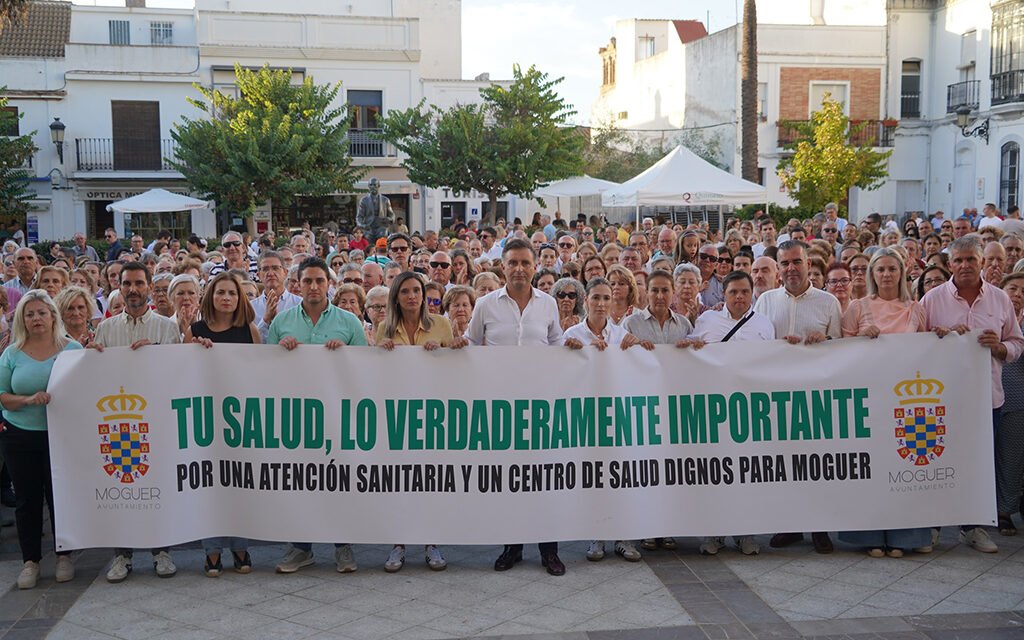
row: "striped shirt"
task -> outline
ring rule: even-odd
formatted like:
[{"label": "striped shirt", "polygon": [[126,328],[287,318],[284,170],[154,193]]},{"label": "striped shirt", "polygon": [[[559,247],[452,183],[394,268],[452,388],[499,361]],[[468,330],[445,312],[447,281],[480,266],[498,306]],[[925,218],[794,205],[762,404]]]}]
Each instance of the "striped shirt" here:
[{"label": "striped shirt", "polygon": [[[258,264],[257,260],[253,258],[248,258],[249,263],[248,270],[249,279],[254,282],[260,282],[258,275]],[[215,276],[229,269],[226,263],[222,263],[213,265],[210,270],[210,276],[211,280]]]},{"label": "striped shirt", "polygon": [[808,285],[808,289],[796,297],[783,287],[767,291],[759,296],[754,306],[755,311],[767,317],[775,328],[776,337],[797,336],[805,339],[810,333],[819,332],[833,339],[841,338],[841,308],[837,299],[831,294]]},{"label": "striped shirt", "polygon": [[690,322],[685,316],[670,310],[670,316],[663,326],[646,308],[632,312],[623,322],[622,326],[630,333],[640,339],[656,344],[675,344],[679,341],[685,339],[694,330]]},{"label": "striped shirt", "polygon": [[175,320],[158,315],[150,309],[139,318],[134,318],[124,312],[103,321],[97,328],[93,342],[108,347],[121,347],[130,346],[140,340],[147,339],[153,344],[177,344],[181,342],[181,336],[178,325]]}]

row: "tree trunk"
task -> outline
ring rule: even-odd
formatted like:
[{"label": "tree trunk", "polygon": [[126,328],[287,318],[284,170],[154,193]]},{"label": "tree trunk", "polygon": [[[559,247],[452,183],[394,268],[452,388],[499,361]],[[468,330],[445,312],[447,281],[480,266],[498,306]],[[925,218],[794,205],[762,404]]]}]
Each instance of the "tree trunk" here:
[{"label": "tree trunk", "polygon": [[741,53],[741,174],[744,179],[757,184],[759,176],[758,165],[758,127],[757,28],[756,5],[755,0],[744,0],[744,6]]},{"label": "tree trunk", "polygon": [[492,226],[496,224],[497,216],[497,212],[498,196],[494,191],[489,194],[489,211],[486,215],[482,216],[480,228],[487,226]]}]

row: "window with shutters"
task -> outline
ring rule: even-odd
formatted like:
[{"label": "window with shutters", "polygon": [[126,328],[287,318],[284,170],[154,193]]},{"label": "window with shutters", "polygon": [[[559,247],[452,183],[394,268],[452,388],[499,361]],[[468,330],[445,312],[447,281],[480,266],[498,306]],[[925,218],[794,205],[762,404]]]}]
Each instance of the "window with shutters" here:
[{"label": "window with shutters", "polygon": [[150,27],[151,45],[173,45],[173,22],[151,22]]},{"label": "window with shutters", "polygon": [[159,101],[112,101],[113,165],[115,170],[160,170],[162,163],[161,155]]},{"label": "window with shutters", "polygon": [[112,45],[130,45],[130,23],[126,20],[108,20],[109,36],[109,43]]},{"label": "window with shutters", "polygon": [[1000,186],[1000,200],[999,205],[1001,210],[1005,211],[1012,206],[1019,206],[1020,164],[1020,146],[1015,142],[1008,142],[1001,147]]}]

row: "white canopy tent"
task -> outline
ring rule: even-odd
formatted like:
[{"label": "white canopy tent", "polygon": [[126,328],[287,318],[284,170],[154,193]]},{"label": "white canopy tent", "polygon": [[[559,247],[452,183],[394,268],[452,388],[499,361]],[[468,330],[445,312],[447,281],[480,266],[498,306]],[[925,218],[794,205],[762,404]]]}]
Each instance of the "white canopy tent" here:
[{"label": "white canopy tent", "polygon": [[580,197],[598,195],[614,187],[618,187],[620,183],[617,183],[584,175],[554,182],[537,190],[536,194],[541,196],[560,197]]},{"label": "white canopy tent", "polygon": [[602,206],[632,206],[637,208],[637,217],[640,205],[687,206],[738,205],[767,202],[767,191],[765,187],[742,179],[714,166],[680,145],[656,163],[638,175],[615,188],[604,191],[602,197]]},{"label": "white canopy tent", "polygon": [[107,205],[106,209],[111,212],[124,213],[152,213],[186,211],[201,209],[212,208],[211,203],[157,188]]}]

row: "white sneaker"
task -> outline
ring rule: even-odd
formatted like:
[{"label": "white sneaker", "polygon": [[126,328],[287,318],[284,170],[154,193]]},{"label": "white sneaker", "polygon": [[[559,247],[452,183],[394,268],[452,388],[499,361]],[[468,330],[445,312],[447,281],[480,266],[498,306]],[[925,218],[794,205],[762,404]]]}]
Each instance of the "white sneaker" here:
[{"label": "white sneaker", "polygon": [[276,567],[276,573],[293,573],[306,566],[312,565],[314,560],[312,551],[306,551],[291,547],[282,560]]},{"label": "white sneaker", "polygon": [[605,557],[605,544],[603,540],[593,540],[590,544],[586,553],[586,558],[591,561],[599,561]]},{"label": "white sneaker", "polygon": [[35,588],[36,587],[40,571],[39,564],[33,561],[26,561],[22,570],[17,578],[17,587],[22,590]]},{"label": "white sneaker", "polygon": [[405,546],[397,545],[392,548],[384,565],[384,571],[391,573],[398,572],[404,566],[405,560]]},{"label": "white sneaker", "polygon": [[726,546],[725,539],[724,537],[709,537],[700,545],[699,552],[703,555],[715,555]]},{"label": "white sneaker", "polygon": [[745,555],[757,555],[760,551],[760,546],[756,542],[753,536],[739,536],[734,538],[741,552]]},{"label": "white sneaker", "polygon": [[960,531],[960,541],[978,551],[985,553],[994,553],[998,552],[998,547],[991,539],[986,531],[981,527],[976,527],[969,531]]},{"label": "white sneaker", "polygon": [[351,544],[345,544],[335,549],[336,570],[340,573],[347,573],[354,572],[358,569],[353,550]]},{"label": "white sneaker", "polygon": [[71,581],[75,575],[75,568],[70,556],[65,555],[61,555],[56,557],[56,573],[55,571],[56,582],[61,583]]},{"label": "white sneaker", "polygon": [[440,550],[436,545],[428,545],[425,547],[426,561],[430,569],[436,571],[441,571],[446,569],[447,563]]},{"label": "white sneaker", "polygon": [[119,583],[124,581],[132,571],[132,561],[130,557],[123,555],[116,555],[107,573],[106,578],[109,583]]},{"label": "white sneaker", "polygon": [[638,562],[642,557],[632,541],[624,540],[616,541],[615,548],[615,553],[624,559],[630,562]]},{"label": "white sneaker", "polygon": [[156,574],[161,578],[168,578],[176,575],[177,569],[168,552],[162,551],[153,556],[153,564]]}]

